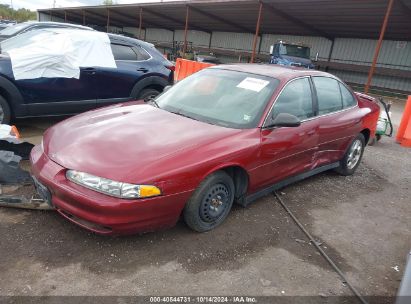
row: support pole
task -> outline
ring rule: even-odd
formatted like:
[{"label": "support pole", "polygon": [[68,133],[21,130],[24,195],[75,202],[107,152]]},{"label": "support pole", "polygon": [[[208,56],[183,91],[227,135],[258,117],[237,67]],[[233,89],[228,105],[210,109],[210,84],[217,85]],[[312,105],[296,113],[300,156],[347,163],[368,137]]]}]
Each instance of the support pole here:
[{"label": "support pole", "polygon": [[85,27],[86,23],[86,14],[85,10],[82,10],[83,14],[83,24]]},{"label": "support pole", "polygon": [[372,80],[379,54],[381,48],[385,33],[388,22],[389,16],[390,16],[394,0],[389,0],[389,1],[384,19],[380,33],[379,39],[375,50],[374,56],[371,67],[370,68],[366,85],[364,91],[366,93],[368,93]]},{"label": "support pole", "polygon": [[187,4],[186,9],[186,17],[185,24],[184,37],[183,54],[183,58],[184,58],[186,53],[187,47],[187,33],[188,29],[189,13],[189,7]]},{"label": "support pole", "polygon": [[138,36],[141,41],[142,38],[142,23],[143,9],[144,8],[140,7],[139,16],[139,34]]},{"label": "support pole", "polygon": [[110,11],[108,7],[107,9],[107,34],[109,32],[110,20]]},{"label": "support pole", "polygon": [[261,1],[259,4],[259,10],[257,22],[256,26],[256,30],[253,42],[253,47],[252,54],[250,62],[253,63],[254,63],[256,52],[257,41],[259,34],[260,25],[261,21],[261,16],[263,4]]},{"label": "support pole", "polygon": [[64,11],[64,20],[66,24],[67,22],[67,13],[68,12]]},{"label": "support pole", "polygon": [[50,21],[53,21],[53,12],[51,9],[50,14]]}]

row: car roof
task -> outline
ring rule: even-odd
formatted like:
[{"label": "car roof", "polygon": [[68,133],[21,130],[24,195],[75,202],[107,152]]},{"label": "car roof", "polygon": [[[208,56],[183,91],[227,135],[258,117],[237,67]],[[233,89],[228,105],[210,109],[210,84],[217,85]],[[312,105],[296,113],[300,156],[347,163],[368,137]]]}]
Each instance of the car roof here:
[{"label": "car roof", "polygon": [[222,69],[243,72],[265,76],[275,78],[281,80],[287,80],[292,79],[297,77],[308,76],[324,76],[328,77],[337,78],[336,77],[328,73],[316,70],[293,67],[284,66],[272,64],[226,64],[210,67],[213,69]]},{"label": "car roof", "polygon": [[77,28],[82,29],[89,30],[93,30],[92,28],[85,26],[76,24],[68,23],[57,22],[45,21],[25,21],[27,22],[23,22],[23,24],[27,24],[27,26],[34,25],[49,25],[51,26],[56,25],[60,26]]},{"label": "car roof", "polygon": [[150,43],[137,39],[121,35],[117,34],[108,33],[108,34],[110,38],[115,40],[118,41],[131,44],[135,44],[152,48],[154,48],[154,45]]}]

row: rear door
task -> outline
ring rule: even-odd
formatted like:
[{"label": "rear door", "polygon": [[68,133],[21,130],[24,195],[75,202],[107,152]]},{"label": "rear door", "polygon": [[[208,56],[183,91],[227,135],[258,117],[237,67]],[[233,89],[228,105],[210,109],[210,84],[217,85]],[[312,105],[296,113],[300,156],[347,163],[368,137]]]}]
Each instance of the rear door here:
[{"label": "rear door", "polygon": [[338,161],[342,158],[345,151],[353,138],[360,132],[359,128],[361,119],[360,113],[357,109],[357,102],[350,90],[342,82],[330,77],[316,77],[312,77],[316,93],[318,103],[319,127],[319,152],[317,156],[319,164],[329,163]]},{"label": "rear door", "polygon": [[116,61],[117,68],[98,68],[97,75],[97,84],[98,88],[97,105],[103,105],[130,100],[130,96],[133,88],[136,83],[150,72],[150,68],[147,64],[151,57],[143,48],[121,42],[112,41],[111,45],[114,57]]},{"label": "rear door", "polygon": [[261,132],[261,158],[264,164],[258,168],[257,178],[262,185],[267,186],[286,178],[311,169],[313,166],[313,160],[318,148],[318,120],[315,119],[315,110],[313,100],[312,84],[309,77],[305,77],[292,80],[286,85],[277,98],[269,115],[277,115],[280,113],[288,113],[296,116],[302,121],[300,127],[263,128]]}]

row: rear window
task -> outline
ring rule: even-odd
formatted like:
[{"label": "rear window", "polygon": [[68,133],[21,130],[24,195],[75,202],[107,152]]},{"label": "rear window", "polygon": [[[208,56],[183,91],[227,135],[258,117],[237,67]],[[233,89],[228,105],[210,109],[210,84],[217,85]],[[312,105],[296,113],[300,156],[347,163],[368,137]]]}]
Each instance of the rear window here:
[{"label": "rear window", "polygon": [[134,52],[133,48],[125,45],[115,44],[111,44],[111,46],[113,54],[115,60],[130,60],[134,61],[138,60],[136,52]]},{"label": "rear window", "polygon": [[341,83],[339,83],[340,88],[342,97],[343,104],[344,108],[352,107],[352,106],[356,105],[356,101],[354,97],[348,89]]},{"label": "rear window", "polygon": [[136,47],[132,49],[135,49],[133,50],[137,53],[137,57],[138,59],[136,60],[147,60],[151,58],[151,57],[146,50],[145,50],[141,47]]},{"label": "rear window", "polygon": [[316,89],[318,101],[319,115],[323,115],[329,113],[337,111],[342,110],[342,100],[338,81],[334,79],[326,77],[313,77],[313,81]]}]

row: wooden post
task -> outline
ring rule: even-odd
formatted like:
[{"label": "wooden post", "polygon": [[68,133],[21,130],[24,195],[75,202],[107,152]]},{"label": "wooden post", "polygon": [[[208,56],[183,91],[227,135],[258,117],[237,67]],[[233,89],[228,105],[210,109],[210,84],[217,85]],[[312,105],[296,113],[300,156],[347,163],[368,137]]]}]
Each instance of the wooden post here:
[{"label": "wooden post", "polygon": [[185,24],[184,37],[183,54],[183,58],[184,58],[186,53],[187,47],[187,34],[188,28],[189,12],[189,7],[187,4],[186,9],[186,17]]},{"label": "wooden post", "polygon": [[374,56],[371,67],[370,68],[366,85],[364,91],[366,93],[368,93],[372,80],[379,54],[381,48],[389,18],[393,4],[394,0],[390,0],[388,4],[387,8],[382,27],[380,33],[379,39],[375,50]]},{"label": "wooden post", "polygon": [[108,7],[107,9],[107,32],[109,32],[110,20],[110,11]]},{"label": "wooden post", "polygon": [[142,38],[142,23],[143,9],[144,8],[140,7],[139,18],[139,36],[138,36],[141,41]]},{"label": "wooden post", "polygon": [[85,10],[82,10],[83,14],[83,26],[87,25],[86,24],[86,14]]},{"label": "wooden post", "polygon": [[259,33],[260,26],[261,20],[261,16],[263,4],[264,3],[260,2],[259,7],[258,20],[257,18],[256,30],[253,42],[253,47],[252,54],[250,62],[253,63],[254,63],[256,52],[257,41]]}]

